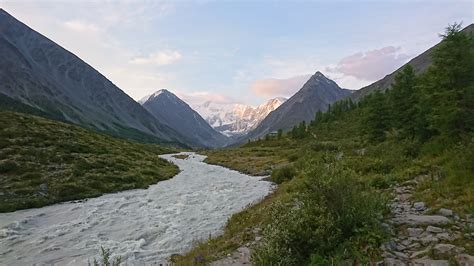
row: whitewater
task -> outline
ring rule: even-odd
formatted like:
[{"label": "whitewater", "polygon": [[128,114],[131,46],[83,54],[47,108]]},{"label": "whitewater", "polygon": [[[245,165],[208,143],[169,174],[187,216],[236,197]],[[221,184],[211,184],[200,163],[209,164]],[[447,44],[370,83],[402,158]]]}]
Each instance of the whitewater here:
[{"label": "whitewater", "polygon": [[99,257],[100,246],[111,250],[112,258],[120,256],[125,264],[140,265],[158,265],[165,262],[171,255],[185,252],[197,243],[220,234],[231,215],[260,200],[271,192],[273,188],[272,183],[222,167],[204,163],[205,156],[194,153],[179,153],[188,155],[187,159],[179,159],[170,154],[159,156],[179,166],[181,172],[171,179],[152,185],[148,189],[132,190],[105,195],[80,202],[70,202],[39,208],[0,214],[0,265],[85,265]]}]

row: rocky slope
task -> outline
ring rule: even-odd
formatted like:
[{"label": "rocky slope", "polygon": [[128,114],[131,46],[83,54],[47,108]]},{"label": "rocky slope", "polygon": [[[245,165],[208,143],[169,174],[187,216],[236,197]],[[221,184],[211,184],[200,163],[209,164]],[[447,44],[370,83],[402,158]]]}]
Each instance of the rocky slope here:
[{"label": "rocky slope", "polygon": [[287,99],[279,97],[270,100],[256,107],[240,104],[220,104],[211,102],[207,102],[194,106],[194,109],[201,114],[210,125],[218,131],[228,136],[240,136],[246,134],[257,126],[269,113],[277,108]]},{"label": "rocky slope", "polygon": [[200,146],[213,148],[225,146],[228,142],[228,138],[216,131],[195,111],[187,104],[175,95],[167,90],[163,89],[156,92],[143,101],[142,106],[146,109],[158,119],[165,122],[170,127],[179,132]]},{"label": "rocky slope", "polygon": [[349,91],[341,88],[333,81],[324,76],[321,72],[318,71],[308,80],[298,92],[272,112],[253,130],[244,138],[249,139],[254,139],[262,137],[269,133],[280,129],[287,130],[291,129],[294,126],[303,121],[309,122],[314,119],[317,110],[326,111],[329,105],[349,95]]},{"label": "rocky slope", "polygon": [[7,97],[40,110],[59,120],[68,121],[89,128],[129,138],[141,139],[151,137],[163,141],[176,141],[189,143],[189,141],[157,119],[111,82],[92,67],[73,54],[14,18],[5,11],[0,9],[0,93]]}]

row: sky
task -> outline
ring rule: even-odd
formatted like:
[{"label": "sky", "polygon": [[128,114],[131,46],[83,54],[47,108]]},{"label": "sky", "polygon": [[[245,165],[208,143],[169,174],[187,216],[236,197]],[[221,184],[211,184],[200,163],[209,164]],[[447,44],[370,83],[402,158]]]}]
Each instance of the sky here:
[{"label": "sky", "polygon": [[387,75],[417,55],[439,42],[439,35],[449,23],[463,22],[464,27],[474,22],[474,1],[411,1],[407,0],[351,1],[266,1],[262,0],[206,1],[169,1],[109,0],[101,1],[81,0],[77,1],[57,0],[0,0],[0,7],[21,21],[78,56],[99,71],[130,96],[137,100],[158,90],[165,88],[192,104],[201,103],[208,100],[220,103],[238,103],[257,105],[273,97],[289,97],[297,91],[312,74],[319,70],[344,88],[359,89]]}]

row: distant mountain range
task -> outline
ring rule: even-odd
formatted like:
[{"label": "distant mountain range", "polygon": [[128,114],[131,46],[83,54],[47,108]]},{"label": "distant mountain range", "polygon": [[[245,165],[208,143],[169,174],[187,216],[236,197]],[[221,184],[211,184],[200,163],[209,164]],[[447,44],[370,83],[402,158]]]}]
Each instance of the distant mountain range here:
[{"label": "distant mountain range", "polygon": [[286,98],[279,97],[277,98],[271,99],[264,103],[256,107],[240,104],[223,104],[211,102],[209,101],[202,104],[198,104],[193,106],[196,111],[201,114],[208,123],[215,129],[225,135],[231,137],[241,136],[246,134],[258,126],[258,125],[269,113],[277,108],[286,101]]},{"label": "distant mountain range", "polygon": [[317,111],[326,111],[329,105],[349,95],[350,91],[339,87],[335,82],[325,77],[322,73],[318,71],[307,81],[299,91],[267,116],[258,126],[247,135],[244,139],[254,139],[262,137],[271,132],[281,129],[285,131],[290,129],[296,125],[303,121],[309,122],[313,120]]},{"label": "distant mountain range", "polygon": [[158,119],[165,122],[170,127],[178,131],[192,141],[206,147],[210,147],[212,148],[224,146],[229,143],[229,139],[225,136],[215,130],[195,111],[186,103],[172,93],[165,89],[156,92],[140,101],[142,105],[146,109]]},{"label": "distant mountain range", "polygon": [[158,142],[178,142],[193,146],[197,145],[155,117],[92,67],[76,56],[55,43],[17,20],[0,8],[0,94],[11,101],[17,101],[36,109],[50,117],[80,125],[84,127],[123,137]]},{"label": "distant mountain range", "polygon": [[[242,143],[248,139],[260,138],[271,132],[281,129],[286,131],[303,121],[310,122],[318,111],[326,111],[330,104],[347,97],[357,100],[376,90],[388,90],[392,84],[395,76],[403,67],[388,75],[382,79],[353,93],[340,87],[320,72],[316,72],[295,95],[288,99],[282,98],[272,99],[257,107],[239,104],[222,104],[211,102],[190,106],[167,90],[161,90],[145,98],[138,103],[131,98],[96,70],[76,56],[17,20],[0,8],[0,108],[22,112],[26,112],[79,125],[83,127],[125,138],[148,142],[165,143],[195,148],[213,148]],[[409,61],[417,74],[424,72],[431,64],[430,56],[436,46]],[[462,31],[473,33],[474,27],[472,23]]]}]

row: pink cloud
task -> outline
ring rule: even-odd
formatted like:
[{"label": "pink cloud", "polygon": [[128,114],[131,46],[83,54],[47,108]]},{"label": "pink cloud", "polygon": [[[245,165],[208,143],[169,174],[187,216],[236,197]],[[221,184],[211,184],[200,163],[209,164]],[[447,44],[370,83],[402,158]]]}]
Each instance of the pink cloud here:
[{"label": "pink cloud", "polygon": [[325,69],[328,71],[336,71],[346,75],[366,80],[377,80],[392,72],[405,63],[409,56],[406,54],[400,52],[401,47],[388,46],[380,49],[372,50],[364,52],[360,52],[346,57],[340,60],[340,62],[334,67],[329,67]]},{"label": "pink cloud", "polygon": [[258,80],[251,84],[250,88],[257,96],[268,97],[286,96],[290,96],[297,92],[312,75],[302,75],[289,78],[285,79],[276,79],[274,78]]},{"label": "pink cloud", "polygon": [[215,103],[226,104],[237,103],[237,101],[231,97],[228,96],[224,94],[218,93],[208,92],[202,91],[204,92],[194,92],[190,93],[176,92],[176,95],[181,99],[189,104],[193,105],[194,104],[201,104],[205,102],[210,101]]}]

